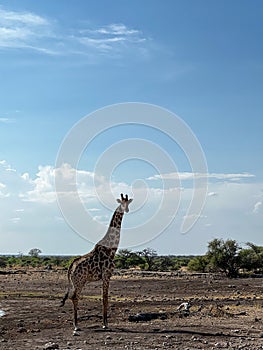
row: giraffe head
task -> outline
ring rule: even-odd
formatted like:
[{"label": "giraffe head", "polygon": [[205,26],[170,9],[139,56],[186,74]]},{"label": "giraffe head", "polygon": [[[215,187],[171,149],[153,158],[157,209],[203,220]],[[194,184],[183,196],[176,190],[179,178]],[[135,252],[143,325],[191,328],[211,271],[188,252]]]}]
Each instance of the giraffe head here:
[{"label": "giraffe head", "polygon": [[120,203],[120,208],[122,212],[124,212],[128,213],[129,211],[129,204],[134,200],[132,199],[128,199],[128,195],[126,194],[125,198],[124,196],[121,192],[121,199],[119,199],[118,197],[117,202]]}]

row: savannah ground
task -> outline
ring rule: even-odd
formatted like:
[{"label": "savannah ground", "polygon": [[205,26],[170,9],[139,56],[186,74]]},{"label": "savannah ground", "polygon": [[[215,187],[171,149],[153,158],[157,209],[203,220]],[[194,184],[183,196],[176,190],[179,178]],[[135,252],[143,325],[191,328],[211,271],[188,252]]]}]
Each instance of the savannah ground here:
[{"label": "savannah ground", "polygon": [[[68,300],[63,308],[58,306],[67,286],[66,271],[46,271],[26,270],[19,273],[0,275],[0,308],[7,314],[0,318],[0,349],[8,350],[21,349],[47,349],[53,342],[53,348],[66,349],[175,349],[243,349],[250,350],[263,349],[263,293],[262,278],[229,279],[211,275],[207,276],[197,275],[156,274],[145,276],[134,274],[121,275],[113,277],[110,284],[109,329],[105,331],[101,327],[101,283],[90,283],[85,287],[79,306],[79,325],[82,330],[79,336],[73,336],[72,317],[72,304]],[[129,316],[139,313],[160,313],[166,316],[143,322],[129,322]],[[184,301],[191,301],[192,305],[190,315],[186,317],[176,309]]]}]

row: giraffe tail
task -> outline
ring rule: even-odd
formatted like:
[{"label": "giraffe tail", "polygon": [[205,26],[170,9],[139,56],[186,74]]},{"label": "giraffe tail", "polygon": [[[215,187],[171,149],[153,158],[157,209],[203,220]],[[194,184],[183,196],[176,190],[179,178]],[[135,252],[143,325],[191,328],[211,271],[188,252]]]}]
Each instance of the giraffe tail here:
[{"label": "giraffe tail", "polygon": [[62,300],[61,299],[60,307],[63,307],[65,305],[65,301],[68,299],[69,295],[69,289],[65,294]]},{"label": "giraffe tail", "polygon": [[68,279],[68,287],[67,291],[64,296],[62,300],[61,299],[60,307],[62,307],[64,306],[66,301],[70,296],[71,299],[72,293],[72,287],[71,274],[72,268],[74,264],[75,261],[80,259],[79,257],[75,259],[71,262],[71,263],[68,269],[67,275]]}]

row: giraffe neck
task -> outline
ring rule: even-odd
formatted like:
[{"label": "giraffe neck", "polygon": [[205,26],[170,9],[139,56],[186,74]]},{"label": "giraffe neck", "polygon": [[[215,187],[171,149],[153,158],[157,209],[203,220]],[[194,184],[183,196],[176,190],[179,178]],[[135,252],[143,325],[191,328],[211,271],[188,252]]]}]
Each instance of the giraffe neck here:
[{"label": "giraffe neck", "polygon": [[101,245],[115,250],[116,251],[118,247],[120,238],[120,233],[122,220],[124,213],[119,206],[115,211],[110,222],[109,228],[108,229],[104,237],[99,241],[97,245]]}]

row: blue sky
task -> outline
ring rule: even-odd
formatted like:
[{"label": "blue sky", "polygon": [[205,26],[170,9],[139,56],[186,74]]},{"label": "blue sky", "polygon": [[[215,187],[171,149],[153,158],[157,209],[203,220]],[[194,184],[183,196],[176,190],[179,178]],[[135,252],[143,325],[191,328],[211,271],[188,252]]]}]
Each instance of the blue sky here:
[{"label": "blue sky", "polygon": [[[205,207],[194,227],[185,235],[180,234],[180,224],[187,214],[192,183],[191,165],[180,147],[160,131],[137,125],[125,125],[114,128],[96,136],[86,149],[76,170],[82,181],[78,184],[88,209],[97,220],[107,224],[112,211],[104,209],[99,200],[89,200],[88,194],[95,192],[90,181],[94,175],[94,166],[103,153],[116,144],[130,137],[153,142],[166,151],[176,164],[182,188],[182,205],[174,217],[174,221],[158,238],[144,243],[162,254],[200,254],[206,252],[207,242],[215,237],[232,238],[242,243],[249,241],[262,245],[263,211],[262,127],[263,53],[262,41],[263,31],[262,19],[263,11],[262,1],[207,1],[112,1],[110,5],[108,1],[42,1],[0,1],[0,189],[1,221],[0,225],[1,253],[27,252],[35,246],[47,254],[82,254],[93,246],[74,233],[59,210],[55,198],[54,178],[57,154],[64,138],[84,116],[108,105],[129,102],[141,102],[156,105],[169,110],[182,118],[199,140],[207,160],[208,193]],[[117,165],[111,180],[114,194],[123,190],[134,196],[134,210],[125,219],[126,228],[134,227],[151,218],[152,213],[158,209],[158,197],[162,191],[154,166],[137,158]],[[135,205],[141,201],[148,190],[148,201],[141,207]],[[165,169],[162,176],[170,181],[173,173]],[[140,193],[132,186],[139,178]],[[134,241],[132,249],[142,249],[139,239],[137,247]],[[173,197],[168,197],[169,203],[173,206]],[[130,246],[124,238],[123,247]],[[108,205],[113,211],[115,202]],[[92,117],[90,123],[97,123]]]}]

